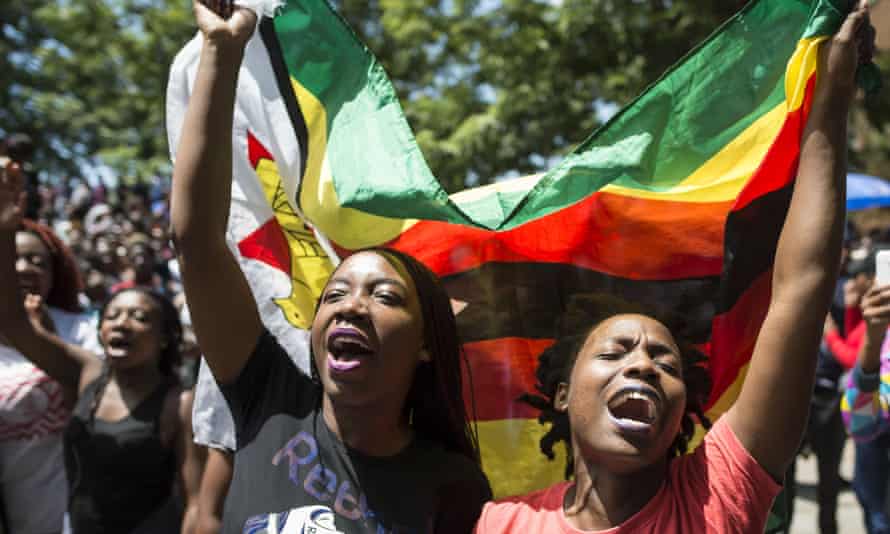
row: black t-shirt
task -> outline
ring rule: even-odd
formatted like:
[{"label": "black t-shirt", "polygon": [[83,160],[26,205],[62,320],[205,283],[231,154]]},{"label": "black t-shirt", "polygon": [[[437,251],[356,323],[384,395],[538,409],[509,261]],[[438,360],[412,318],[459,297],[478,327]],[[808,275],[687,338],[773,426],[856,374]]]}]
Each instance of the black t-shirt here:
[{"label": "black t-shirt", "polygon": [[347,447],[325,424],[319,407],[320,387],[294,365],[273,336],[267,332],[262,335],[252,356],[236,381],[221,388],[231,409],[236,429],[237,449],[235,453],[233,478],[226,501],[223,534],[332,533],[414,534],[432,532],[446,534],[470,533],[485,501],[492,497],[489,485],[480,468],[466,457],[445,451],[440,445],[417,438],[402,451],[392,457],[369,457]]}]

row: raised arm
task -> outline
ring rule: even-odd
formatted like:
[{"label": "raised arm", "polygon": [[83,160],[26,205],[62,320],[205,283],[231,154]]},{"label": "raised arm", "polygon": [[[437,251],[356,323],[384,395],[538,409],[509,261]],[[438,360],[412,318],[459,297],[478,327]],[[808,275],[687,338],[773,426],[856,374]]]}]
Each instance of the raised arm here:
[{"label": "raised arm", "polygon": [[[15,238],[23,217],[24,175],[15,164],[9,164],[0,173],[0,278],[3,282],[0,286],[0,333],[9,343],[48,375],[58,382],[71,394],[76,394],[82,369],[92,361],[99,361],[88,352],[59,338],[40,320],[32,321],[24,305],[25,296],[20,293],[15,264],[17,257]],[[26,296],[32,304],[32,311],[38,313],[44,309],[39,300],[32,295]]]},{"label": "raised arm", "polygon": [[855,91],[855,73],[860,60],[870,57],[873,32],[868,22],[866,1],[862,0],[837,33],[823,48],[820,59],[819,79],[806,129],[803,135],[799,169],[788,213],[779,240],[774,268],[771,302],[755,346],[747,377],[736,404],[725,414],[732,429],[751,455],[777,480],[781,480],[788,464],[795,455],[806,424],[820,338],[839,268],[845,209],[845,189],[848,110]]},{"label": "raised arm", "polygon": [[198,25],[203,35],[203,45],[193,91],[190,98],[174,167],[171,206],[172,230],[181,267],[185,291],[196,335],[205,357],[216,379],[222,383],[230,383],[240,374],[263,329],[255,302],[245,277],[226,243],[225,236],[231,196],[232,168],[232,134],[235,96],[238,73],[246,44],[255,29],[256,15],[248,9],[238,8],[225,20],[196,0],[193,4]]}]

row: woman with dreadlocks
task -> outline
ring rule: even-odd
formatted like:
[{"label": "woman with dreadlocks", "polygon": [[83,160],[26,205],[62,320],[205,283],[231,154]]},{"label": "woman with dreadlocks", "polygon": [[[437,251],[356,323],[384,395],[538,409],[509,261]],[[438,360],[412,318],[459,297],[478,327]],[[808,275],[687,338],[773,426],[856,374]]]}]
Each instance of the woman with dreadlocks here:
[{"label": "woman with dreadlocks", "polygon": [[342,262],[324,287],[310,331],[310,374],[302,372],[263,325],[250,286],[224,239],[231,197],[233,113],[238,70],[247,44],[256,27],[256,15],[247,8],[225,8],[226,2],[208,2],[216,11],[196,1],[194,6],[203,45],[174,166],[171,220],[194,328],[206,360],[231,409],[235,425],[234,471],[223,517],[224,534],[247,532],[416,533],[469,534],[491,492],[479,464],[478,446],[471,430],[462,396],[461,352],[449,299],[435,275],[414,258],[392,250],[376,249],[355,253]]},{"label": "woman with dreadlocks", "polygon": [[803,138],[799,171],[776,255],[770,306],[755,345],[746,380],[737,401],[713,427],[694,453],[682,456],[697,420],[708,425],[701,412],[708,392],[700,355],[683,343],[672,323],[634,309],[616,309],[606,318],[590,322],[579,343],[551,351],[541,362],[538,378],[553,432],[544,442],[545,450],[558,440],[566,440],[572,460],[573,480],[532,494],[485,505],[476,533],[638,533],[763,532],[767,515],[788,464],[793,460],[805,427],[820,335],[838,271],[844,220],[846,121],[854,90],[857,64],[870,56],[874,33],[867,21],[867,2],[861,2],[824,50],[813,106]]},{"label": "woman with dreadlocks", "polygon": [[[126,289],[113,295],[102,308],[99,319],[99,340],[105,355],[100,359],[58,336],[39,292],[26,292],[22,298],[16,283],[0,286],[0,330],[9,343],[68,391],[75,404],[73,414],[64,433],[64,459],[69,488],[68,512],[74,534],[145,534],[191,530],[189,522],[183,521],[172,491],[178,477],[188,510],[200,478],[200,464],[191,443],[191,394],[177,385],[173,367],[178,360],[181,329],[176,309],[166,298],[141,288]],[[15,280],[16,231],[22,224],[22,186],[20,174],[9,168],[0,178],[0,280]],[[43,492],[65,492],[61,487],[44,487]]]}]

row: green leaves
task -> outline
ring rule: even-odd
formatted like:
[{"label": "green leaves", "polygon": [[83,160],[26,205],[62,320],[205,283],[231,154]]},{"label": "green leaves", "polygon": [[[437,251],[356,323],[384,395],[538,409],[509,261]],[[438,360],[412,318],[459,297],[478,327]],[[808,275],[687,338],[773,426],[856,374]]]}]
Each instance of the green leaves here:
[{"label": "green leaves", "polygon": [[[450,192],[503,176],[539,172],[589,135],[607,115],[597,116],[602,103],[624,105],[746,2],[741,0],[332,0],[382,62],[396,86],[417,139],[436,176]],[[52,173],[71,173],[103,163],[121,175],[139,178],[170,171],[163,118],[166,72],[176,52],[195,31],[188,0],[18,0],[0,4],[0,133],[18,131],[30,132],[40,146],[38,166]],[[853,164],[868,172],[886,174],[890,134],[890,106],[879,96],[859,121]],[[889,67],[887,54],[878,60]]]},{"label": "green leaves", "polygon": [[[0,127],[4,132],[25,131],[34,137],[39,147],[37,166],[51,174],[76,173],[82,169],[104,164],[123,176],[143,178],[169,169],[163,121],[167,69],[174,55],[193,32],[190,4],[183,0],[156,2],[133,0],[94,0],[38,2],[33,0],[21,0],[2,8],[2,45],[8,74],[0,82]],[[19,27],[24,28],[19,39],[11,38]]]}]

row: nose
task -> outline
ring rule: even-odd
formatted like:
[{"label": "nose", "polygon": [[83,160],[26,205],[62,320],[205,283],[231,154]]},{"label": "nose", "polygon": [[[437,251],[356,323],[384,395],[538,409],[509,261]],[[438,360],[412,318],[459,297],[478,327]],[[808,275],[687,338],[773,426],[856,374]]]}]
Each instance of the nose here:
[{"label": "nose", "polygon": [[353,292],[343,297],[340,301],[336,313],[339,316],[346,318],[364,317],[367,313],[367,303],[363,295]]},{"label": "nose", "polygon": [[657,379],[658,375],[654,360],[651,357],[645,350],[638,348],[634,352],[623,370],[624,377],[632,378],[644,381],[650,383],[654,383]]}]

